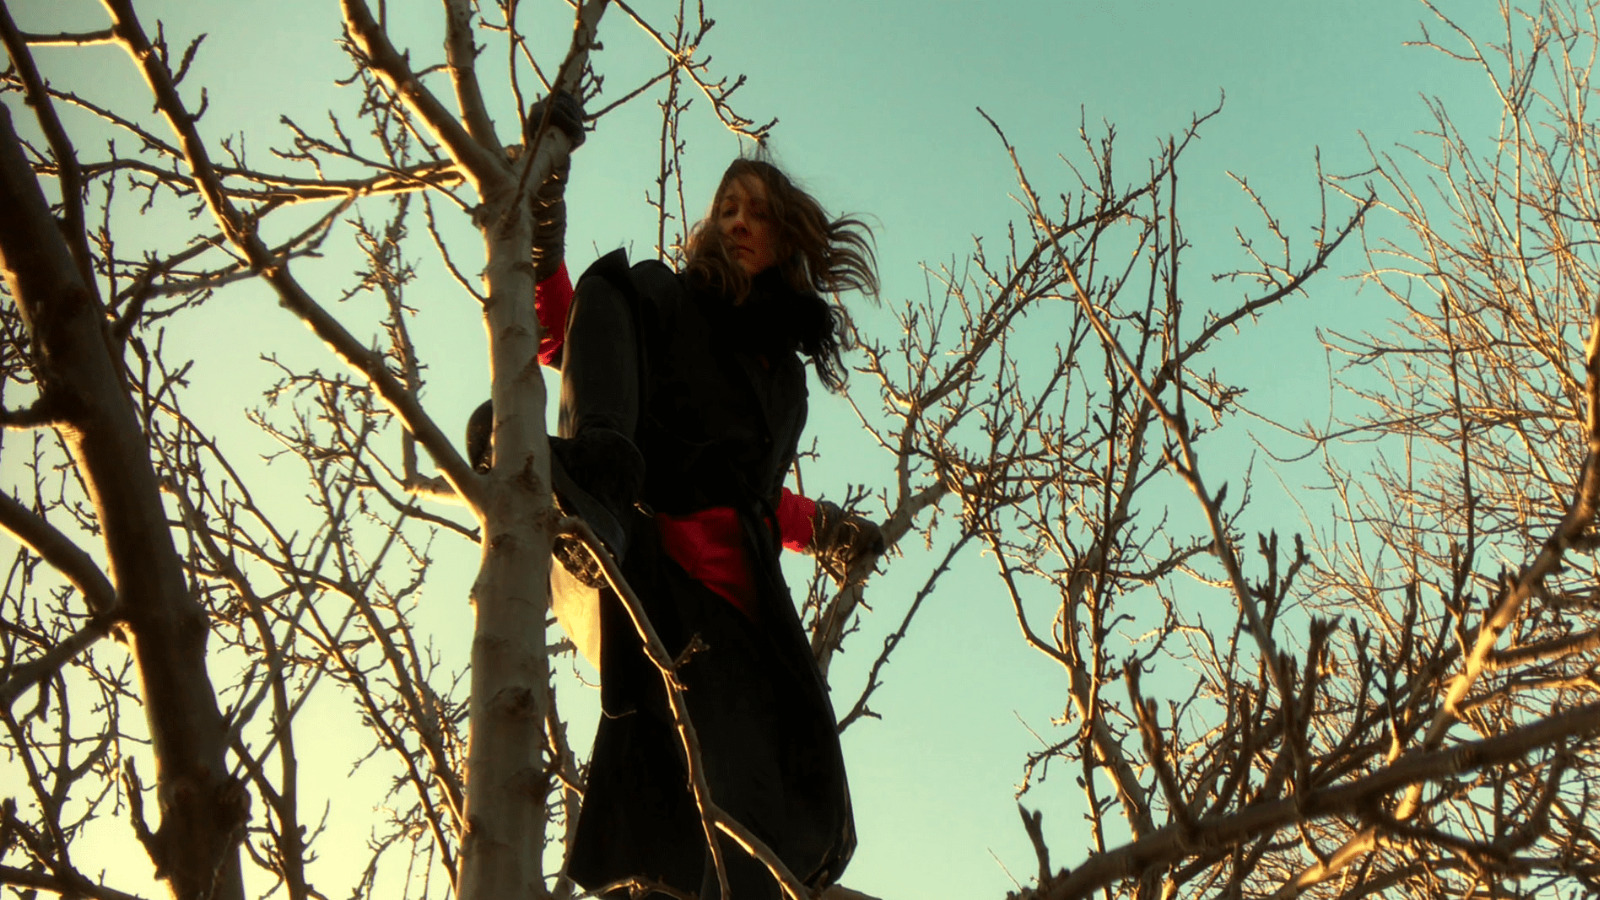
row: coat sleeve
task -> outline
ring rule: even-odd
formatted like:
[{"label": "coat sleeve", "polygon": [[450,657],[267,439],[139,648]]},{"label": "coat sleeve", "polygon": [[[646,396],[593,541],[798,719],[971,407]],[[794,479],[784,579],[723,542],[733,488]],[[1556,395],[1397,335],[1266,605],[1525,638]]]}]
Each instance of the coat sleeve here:
[{"label": "coat sleeve", "polygon": [[547,366],[558,366],[565,337],[568,316],[573,296],[573,288],[564,260],[556,273],[536,285],[535,311],[543,333],[538,354],[540,363]]},{"label": "coat sleeve", "polygon": [[778,526],[784,548],[799,552],[807,552],[811,549],[814,537],[813,523],[816,506],[815,501],[793,492],[786,487],[781,489],[780,497],[776,509]]}]

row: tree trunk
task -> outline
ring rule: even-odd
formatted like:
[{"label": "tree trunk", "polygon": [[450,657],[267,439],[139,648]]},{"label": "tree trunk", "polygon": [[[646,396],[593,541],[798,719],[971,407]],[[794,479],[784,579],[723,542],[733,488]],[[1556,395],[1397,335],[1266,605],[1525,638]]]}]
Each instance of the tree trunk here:
[{"label": "tree trunk", "polygon": [[206,667],[207,614],[191,595],[171,535],[150,452],[106,330],[106,314],[92,286],[85,282],[24,156],[7,110],[0,109],[0,219],[0,268],[32,336],[42,401],[51,412],[94,503],[116,591],[120,623],[132,643],[155,759],[161,825],[144,840],[150,856],[176,898],[243,898],[237,849],[248,814],[248,796],[225,766],[226,732]]},{"label": "tree trunk", "polygon": [[556,521],[549,488],[549,449],[544,427],[545,389],[537,358],[539,331],[533,308],[534,287],[529,257],[531,222],[525,202],[510,197],[488,202],[481,226],[488,251],[486,325],[490,333],[495,454],[481,512],[483,531],[481,568],[471,594],[476,614],[471,659],[471,697],[467,768],[466,825],[461,845],[459,891],[463,899],[546,896],[542,872],[546,798],[550,775],[543,764],[544,716],[550,708],[548,660],[545,641],[550,555]]}]

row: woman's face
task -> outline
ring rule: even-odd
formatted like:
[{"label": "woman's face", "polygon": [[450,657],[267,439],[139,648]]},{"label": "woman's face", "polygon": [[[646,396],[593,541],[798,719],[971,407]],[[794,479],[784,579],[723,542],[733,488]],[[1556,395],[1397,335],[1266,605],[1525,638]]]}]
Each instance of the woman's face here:
[{"label": "woman's face", "polygon": [[748,275],[754,276],[777,263],[774,228],[769,213],[765,185],[756,176],[746,175],[731,181],[723,192],[715,211],[717,228],[723,237],[730,253]]}]

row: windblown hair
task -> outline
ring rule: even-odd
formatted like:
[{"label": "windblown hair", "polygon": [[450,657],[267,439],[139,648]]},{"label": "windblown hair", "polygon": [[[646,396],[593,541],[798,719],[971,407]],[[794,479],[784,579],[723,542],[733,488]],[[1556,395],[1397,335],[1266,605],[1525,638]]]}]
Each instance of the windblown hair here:
[{"label": "windblown hair", "polygon": [[[741,303],[749,294],[752,280],[733,256],[716,225],[716,213],[732,183],[749,176],[759,180],[765,188],[768,219],[772,224],[777,270],[788,287],[805,297],[856,290],[876,299],[879,288],[870,226],[855,217],[831,219],[821,205],[770,162],[759,159],[735,159],[725,172],[714,195],[708,216],[692,229],[688,238],[685,273],[693,283]],[[831,390],[841,389],[846,372],[839,352],[848,342],[848,315],[841,306],[823,301],[827,322],[813,334],[800,336],[800,348],[812,361],[821,380]]]}]

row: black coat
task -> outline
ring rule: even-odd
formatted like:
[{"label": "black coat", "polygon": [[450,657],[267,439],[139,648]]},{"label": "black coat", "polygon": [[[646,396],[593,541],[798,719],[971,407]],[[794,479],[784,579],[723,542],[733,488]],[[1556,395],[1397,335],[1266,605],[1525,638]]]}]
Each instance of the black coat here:
[{"label": "black coat", "polygon": [[[757,582],[758,612],[753,619],[685,573],[662,549],[654,522],[638,513],[623,570],[674,658],[697,636],[703,646],[679,670],[714,801],[773,848],[797,876],[816,887],[835,881],[853,852],[855,840],[847,785],[832,706],[781,573],[772,506],[795,457],[807,410],[804,365],[791,340],[748,312],[777,309],[798,299],[772,275],[758,277],[749,301],[737,310],[722,300],[697,293],[665,265],[652,261],[629,268],[620,250],[594,263],[577,285],[580,303],[585,291],[617,291],[635,311],[642,377],[637,445],[646,461],[644,505],[662,513],[682,514],[720,505],[737,509]],[[602,707],[569,873],[589,890],[629,876],[644,876],[711,898],[705,841],[658,675],[616,598],[606,598],[601,609]],[[721,842],[739,900],[781,896],[769,876],[727,840]]]}]

